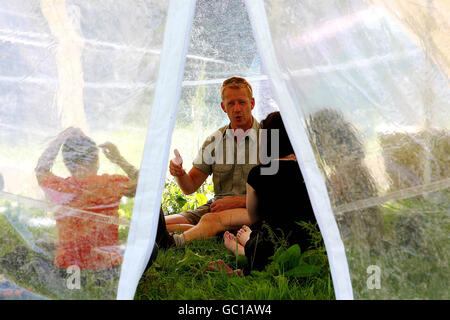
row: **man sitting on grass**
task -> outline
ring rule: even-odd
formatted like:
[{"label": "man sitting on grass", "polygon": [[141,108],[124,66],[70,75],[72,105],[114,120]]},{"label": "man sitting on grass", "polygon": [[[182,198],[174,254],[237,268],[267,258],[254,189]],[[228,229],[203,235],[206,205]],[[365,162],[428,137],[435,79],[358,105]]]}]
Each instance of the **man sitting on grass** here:
[{"label": "man sitting on grass", "polygon": [[[250,223],[246,206],[246,189],[245,185],[249,171],[258,163],[258,156],[259,124],[252,115],[252,110],[255,105],[251,86],[244,78],[233,77],[224,81],[221,90],[221,107],[228,117],[231,123],[219,129],[205,141],[195,160],[192,168],[188,173],[183,169],[181,157],[170,161],[169,167],[171,175],[175,177],[177,183],[185,194],[191,194],[197,190],[212,173],[215,197],[206,204],[194,210],[166,216],[165,220],[169,232],[183,231],[182,235],[174,234],[174,240],[178,247],[194,239],[206,239],[226,230],[235,229]],[[240,149],[244,150],[248,158],[239,162],[237,157]],[[207,153],[211,151],[223,152],[221,158],[217,154]]]}]

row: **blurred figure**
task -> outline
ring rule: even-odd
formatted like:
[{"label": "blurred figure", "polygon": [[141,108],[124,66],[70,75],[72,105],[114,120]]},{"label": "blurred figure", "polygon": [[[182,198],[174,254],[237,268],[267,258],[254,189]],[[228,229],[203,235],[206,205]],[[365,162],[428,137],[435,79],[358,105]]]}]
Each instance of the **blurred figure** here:
[{"label": "blurred figure", "polygon": [[[122,261],[122,256],[118,247],[118,224],[110,221],[118,217],[118,209],[122,196],[134,197],[136,190],[138,171],[122,157],[116,146],[109,142],[98,146],[79,129],[71,127],[63,131],[50,144],[40,157],[35,171],[38,182],[48,200],[55,204],[66,206],[55,213],[56,224],[58,232],[58,247],[54,265],[65,269],[71,266],[77,266],[81,269],[87,269],[100,270],[114,267]],[[108,159],[122,168],[127,175],[98,175],[99,163],[98,154],[100,146]],[[61,146],[63,161],[71,175],[66,178],[59,177],[50,172]],[[92,215],[78,210],[92,212]],[[71,211],[68,207],[75,209]]]},{"label": "blurred figure", "polygon": [[[332,206],[336,207],[356,201],[376,197],[378,193],[375,182],[364,162],[364,149],[358,132],[354,126],[344,118],[342,114],[335,110],[327,108],[314,113],[309,117],[307,125],[312,145],[316,152],[319,165],[325,179]],[[351,239],[368,243],[371,248],[378,247],[382,234],[381,214],[376,206],[355,211],[346,212],[336,217],[344,240]]]}]

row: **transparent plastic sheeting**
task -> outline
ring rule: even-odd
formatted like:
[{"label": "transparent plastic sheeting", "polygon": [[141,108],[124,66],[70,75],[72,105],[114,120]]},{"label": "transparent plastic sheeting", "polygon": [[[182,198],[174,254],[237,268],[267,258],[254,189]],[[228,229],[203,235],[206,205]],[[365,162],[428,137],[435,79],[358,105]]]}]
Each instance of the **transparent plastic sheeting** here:
[{"label": "transparent plastic sheeting", "polygon": [[[183,159],[183,165],[186,170],[190,169],[193,159],[207,136],[230,121],[220,106],[220,87],[225,79],[235,75],[243,75],[251,82],[257,102],[252,114],[259,120],[275,109],[271,92],[266,75],[264,75],[244,2],[240,0],[220,1],[201,0],[189,1],[172,1],[167,24],[164,46],[169,51],[163,55],[171,58],[161,61],[160,74],[171,80],[159,83],[156,90],[162,94],[158,98],[165,103],[159,103],[155,93],[154,107],[155,114],[152,113],[145,151],[140,174],[140,179],[130,231],[133,235],[133,241],[129,238],[127,253],[122,270],[118,299],[133,299],[134,292],[152,249],[153,243],[150,238],[155,235],[162,189],[165,182],[174,183],[173,178],[169,174],[164,182],[165,171],[169,160],[173,155],[173,149],[178,149]],[[172,207],[162,206],[165,214],[176,213]],[[187,50],[185,63],[179,55],[185,51],[184,44],[187,39]],[[161,113],[156,114],[156,105],[161,105]],[[147,181],[159,181],[159,183],[144,183]],[[171,24],[170,19],[174,19],[177,23]],[[151,228],[155,229],[149,234]]]},{"label": "transparent plastic sheeting", "polygon": [[[449,234],[450,138],[450,91],[448,85],[448,75],[442,65],[442,43],[433,43],[437,38],[428,38],[436,29],[448,34],[447,13],[436,10],[445,1],[404,1],[394,12],[381,1],[348,0],[344,1],[298,1],[292,0],[268,1],[264,3],[276,58],[281,74],[277,75],[287,88],[284,92],[294,103],[299,121],[295,126],[302,126],[307,132],[326,186],[333,212],[345,248],[354,299],[449,299]],[[406,18],[417,13],[418,26],[401,24],[414,21]],[[406,12],[401,9],[422,4],[419,10]],[[297,145],[299,135],[291,134],[291,138]],[[289,117],[290,134],[295,130]],[[315,211],[319,224],[321,212]]]},{"label": "transparent plastic sheeting", "polygon": [[[184,1],[126,1],[13,0],[0,3],[0,179],[0,296],[11,299],[131,299],[152,248],[167,163],[173,149],[178,148],[188,168],[206,136],[228,121],[220,106],[219,88],[223,80],[234,75],[246,76],[254,88],[256,104],[253,114],[259,121],[272,110],[280,108],[295,147],[327,248],[337,297],[362,299],[425,298],[448,299],[449,275],[449,143],[448,32],[446,1],[405,0],[394,4],[384,0],[303,1],[287,0],[247,2],[263,6],[265,27],[253,31],[267,35],[255,42],[249,16],[252,5],[246,7],[243,0],[191,1],[177,13],[183,17],[179,24],[166,29],[169,7]],[[108,141],[115,144],[123,157],[134,167],[141,169],[134,210],[134,198],[124,196],[105,206],[102,201],[91,211],[73,205],[74,195],[65,191],[39,187],[34,170],[42,153],[69,126],[78,127],[98,145]],[[101,266],[86,268],[62,267],[61,256],[74,249],[90,248]],[[99,175],[128,175],[99,151]],[[109,229],[114,241],[108,245],[83,237],[90,228]],[[70,176],[59,152],[51,170],[55,176],[66,178]],[[76,244],[67,248],[61,240],[75,230]],[[165,46],[172,58],[165,62],[160,59]],[[194,2],[195,6],[189,43],[187,36]],[[117,190],[106,183],[100,194]],[[257,53],[264,43],[272,50]],[[171,41],[184,41],[171,48]]]},{"label": "transparent plastic sheeting", "polygon": [[166,174],[163,168],[167,168],[170,140],[175,121],[175,116],[181,91],[181,85],[193,16],[195,7],[195,0],[189,2],[182,0],[173,0],[170,4],[163,44],[159,74],[155,92],[154,107],[149,125],[140,176],[140,182],[136,197],[136,202],[130,230],[129,242],[119,284],[117,299],[133,299],[137,285],[144,271],[152,252],[157,231],[159,214],[161,206],[161,196]]},{"label": "transparent plastic sheeting", "polygon": [[303,122],[296,109],[296,104],[290,95],[288,85],[284,79],[282,72],[278,63],[271,37],[266,13],[262,1],[246,1],[259,52],[263,53],[261,57],[273,86],[277,102],[280,106],[280,111],[284,121],[286,129],[291,139],[294,150],[300,161],[298,161],[307,189],[310,201],[313,209],[326,247],[336,299],[352,299],[353,297],[348,268],[343,245],[331,208],[325,185],[314,157],[314,153],[309,142],[305,128],[297,124]]},{"label": "transparent plastic sheeting", "polygon": [[79,128],[98,145],[109,141],[115,145],[124,159],[137,169],[140,165],[157,78],[168,5],[166,1],[99,1],[45,0],[39,1],[13,0],[0,3],[0,123],[0,172],[1,176],[0,207],[0,299],[116,299],[120,272],[127,239],[134,199],[126,196],[118,181],[125,181],[129,178],[116,162],[109,160],[100,149],[98,174],[87,179],[71,179],[60,150],[51,168],[53,175],[38,184],[35,172],[40,157],[53,142],[61,137],[60,133],[69,126]]}]

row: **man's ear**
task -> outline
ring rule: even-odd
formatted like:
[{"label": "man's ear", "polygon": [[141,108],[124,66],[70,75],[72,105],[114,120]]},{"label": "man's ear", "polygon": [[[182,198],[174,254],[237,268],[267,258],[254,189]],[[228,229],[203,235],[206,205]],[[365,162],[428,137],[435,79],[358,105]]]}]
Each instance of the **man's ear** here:
[{"label": "man's ear", "polygon": [[221,103],[221,107],[224,112],[227,113],[226,109],[222,101]]},{"label": "man's ear", "polygon": [[253,109],[255,105],[255,100],[253,97],[251,100],[251,109]]}]

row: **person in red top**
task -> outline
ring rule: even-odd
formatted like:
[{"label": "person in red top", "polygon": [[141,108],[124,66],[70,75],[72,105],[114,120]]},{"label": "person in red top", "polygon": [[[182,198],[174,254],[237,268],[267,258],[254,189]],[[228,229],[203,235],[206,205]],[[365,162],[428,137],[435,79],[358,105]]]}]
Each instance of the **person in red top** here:
[{"label": "person in red top", "polygon": [[[35,171],[38,182],[45,194],[47,199],[54,204],[63,206],[54,213],[58,232],[58,245],[56,257],[54,262],[56,266],[66,269],[70,266],[77,266],[81,269],[100,270],[111,268],[121,263],[122,259],[118,245],[118,208],[122,196],[133,197],[136,191],[138,171],[122,157],[116,146],[109,142],[98,146],[79,129],[71,127],[63,131],[50,144],[40,157]],[[108,174],[98,175],[99,164],[98,153],[100,147],[108,159],[122,168],[128,176]],[[62,146],[63,161],[72,176],[65,178],[54,175],[50,170]]]}]

